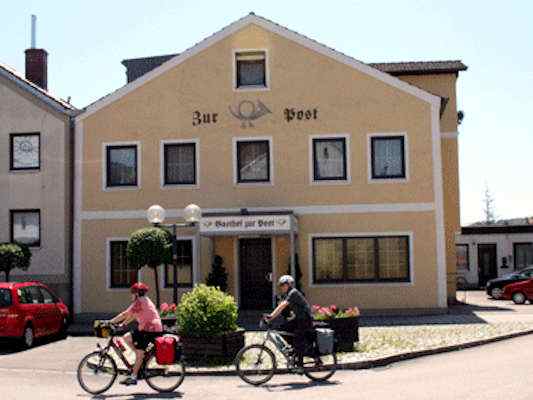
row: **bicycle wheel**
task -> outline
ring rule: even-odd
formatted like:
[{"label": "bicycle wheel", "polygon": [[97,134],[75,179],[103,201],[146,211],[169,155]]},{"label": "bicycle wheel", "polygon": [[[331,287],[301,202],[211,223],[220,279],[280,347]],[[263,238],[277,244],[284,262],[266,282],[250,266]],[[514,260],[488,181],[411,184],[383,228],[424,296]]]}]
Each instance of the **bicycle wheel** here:
[{"label": "bicycle wheel", "polygon": [[260,385],[269,381],[274,375],[276,368],[276,359],[273,352],[267,346],[255,344],[242,348],[236,356],[235,363],[238,374],[241,379],[247,383],[253,385]]},{"label": "bicycle wheel", "polygon": [[178,388],[184,380],[185,374],[185,366],[181,363],[177,363],[169,365],[160,365],[156,359],[155,354],[152,354],[148,359],[145,366],[145,378],[148,385],[153,389],[161,393],[165,393],[172,392]]},{"label": "bicycle wheel", "polygon": [[77,378],[80,385],[86,392],[95,395],[103,393],[111,387],[116,379],[118,373],[115,361],[107,354],[103,354],[98,351],[87,354],[80,362],[77,371]]},{"label": "bicycle wheel", "polygon": [[304,357],[304,374],[309,378],[314,381],[325,381],[329,379],[336,372],[337,366],[337,358],[335,353],[323,355],[316,357]]}]

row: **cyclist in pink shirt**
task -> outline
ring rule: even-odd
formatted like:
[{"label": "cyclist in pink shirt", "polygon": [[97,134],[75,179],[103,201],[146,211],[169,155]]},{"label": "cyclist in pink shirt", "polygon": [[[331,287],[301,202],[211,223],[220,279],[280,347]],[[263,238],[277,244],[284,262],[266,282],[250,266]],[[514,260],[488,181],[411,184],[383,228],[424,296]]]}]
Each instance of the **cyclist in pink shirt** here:
[{"label": "cyclist in pink shirt", "polygon": [[131,331],[123,336],[124,340],[136,354],[136,359],[132,374],[120,383],[127,385],[133,385],[137,384],[137,377],[148,345],[154,341],[156,337],[160,336],[163,330],[161,320],[157,309],[153,303],[146,295],[149,289],[147,285],[143,283],[137,283],[132,286],[130,290],[132,294],[132,304],[124,311],[109,321],[114,324],[127,325],[134,321],[138,321],[138,328]]}]

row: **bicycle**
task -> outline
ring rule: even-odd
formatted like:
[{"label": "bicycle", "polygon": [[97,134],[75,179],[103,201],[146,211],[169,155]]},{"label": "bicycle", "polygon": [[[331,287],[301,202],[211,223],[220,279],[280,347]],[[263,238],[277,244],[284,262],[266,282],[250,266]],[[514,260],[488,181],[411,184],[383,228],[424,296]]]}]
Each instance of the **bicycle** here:
[{"label": "bicycle", "polygon": [[[247,383],[256,386],[262,385],[270,380],[277,371],[277,362],[275,354],[266,344],[271,343],[280,354],[285,358],[288,371],[292,373],[296,373],[296,355],[293,346],[286,341],[283,336],[290,337],[294,337],[294,334],[287,332],[275,330],[271,328],[271,323],[262,319],[259,326],[262,328],[266,325],[267,329],[263,342],[259,344],[253,344],[242,348],[238,353],[235,359],[235,363],[236,369],[240,378]],[[337,358],[334,350],[329,354],[313,354],[311,349],[304,357],[303,368],[303,373],[311,380],[320,382],[325,381],[332,377],[336,371],[337,365]]]},{"label": "bicycle", "polygon": [[[80,361],[77,371],[78,382],[85,391],[93,395],[101,394],[109,389],[114,383],[118,375],[128,375],[132,373],[133,367],[126,358],[124,353],[126,349],[122,343],[118,343],[114,338],[120,335],[116,326],[109,323],[96,321],[95,328],[96,337],[109,338],[108,344],[104,347],[97,343],[98,350],[88,354]],[[179,356],[174,364],[168,365],[158,365],[155,353],[155,346],[152,342],[147,349],[139,373],[138,379],[145,379],[148,385],[157,392],[164,393],[172,392],[180,386],[185,376],[185,367]],[[111,349],[115,352],[126,368],[120,370],[110,353]]]}]

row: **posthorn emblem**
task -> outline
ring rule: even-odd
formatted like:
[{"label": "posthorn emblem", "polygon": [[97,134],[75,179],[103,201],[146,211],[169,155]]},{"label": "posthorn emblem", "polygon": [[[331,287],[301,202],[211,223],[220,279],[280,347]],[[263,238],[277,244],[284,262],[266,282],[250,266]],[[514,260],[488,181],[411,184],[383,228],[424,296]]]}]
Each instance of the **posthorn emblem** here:
[{"label": "posthorn emblem", "polygon": [[242,100],[237,106],[235,110],[230,106],[228,107],[230,112],[233,116],[241,121],[241,127],[243,128],[255,126],[251,122],[271,112],[267,106],[259,100],[254,104],[251,100]]}]

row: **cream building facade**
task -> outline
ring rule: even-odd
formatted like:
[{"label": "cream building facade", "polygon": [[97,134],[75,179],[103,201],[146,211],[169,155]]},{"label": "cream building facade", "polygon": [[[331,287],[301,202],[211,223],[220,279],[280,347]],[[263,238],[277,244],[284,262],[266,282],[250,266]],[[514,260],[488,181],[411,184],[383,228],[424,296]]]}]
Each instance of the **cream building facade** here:
[{"label": "cream building facade", "polygon": [[[272,308],[276,277],[300,267],[304,292],[312,303],[356,305],[364,309],[444,309],[455,292],[455,257],[454,236],[459,227],[456,85],[458,72],[467,68],[460,62],[391,64],[365,64],[252,13],[177,55],[124,61],[130,83],[87,107],[75,120],[76,143],[74,253],[74,296],[76,313],[113,312],[128,304],[127,287],[138,278],[153,285],[151,270],[138,273],[127,265],[124,245],[131,231],[147,225],[145,210],[154,203],[165,207],[169,221],[181,221],[183,207],[192,202],[202,207],[203,216],[198,229],[179,232],[180,294],[206,279],[215,255],[220,255],[229,274],[229,289],[243,310]],[[161,266],[162,300],[171,301],[171,271]]]},{"label": "cream building facade", "polygon": [[[31,266],[27,271],[13,270],[9,280],[39,280],[49,285],[68,305],[71,301],[72,231],[73,132],[72,117],[77,111],[68,103],[51,95],[46,89],[46,52],[41,49],[27,49],[26,54],[26,78],[5,65],[0,66],[0,242],[20,241],[29,244],[32,254]],[[0,279],[5,279],[2,273]]]}]

